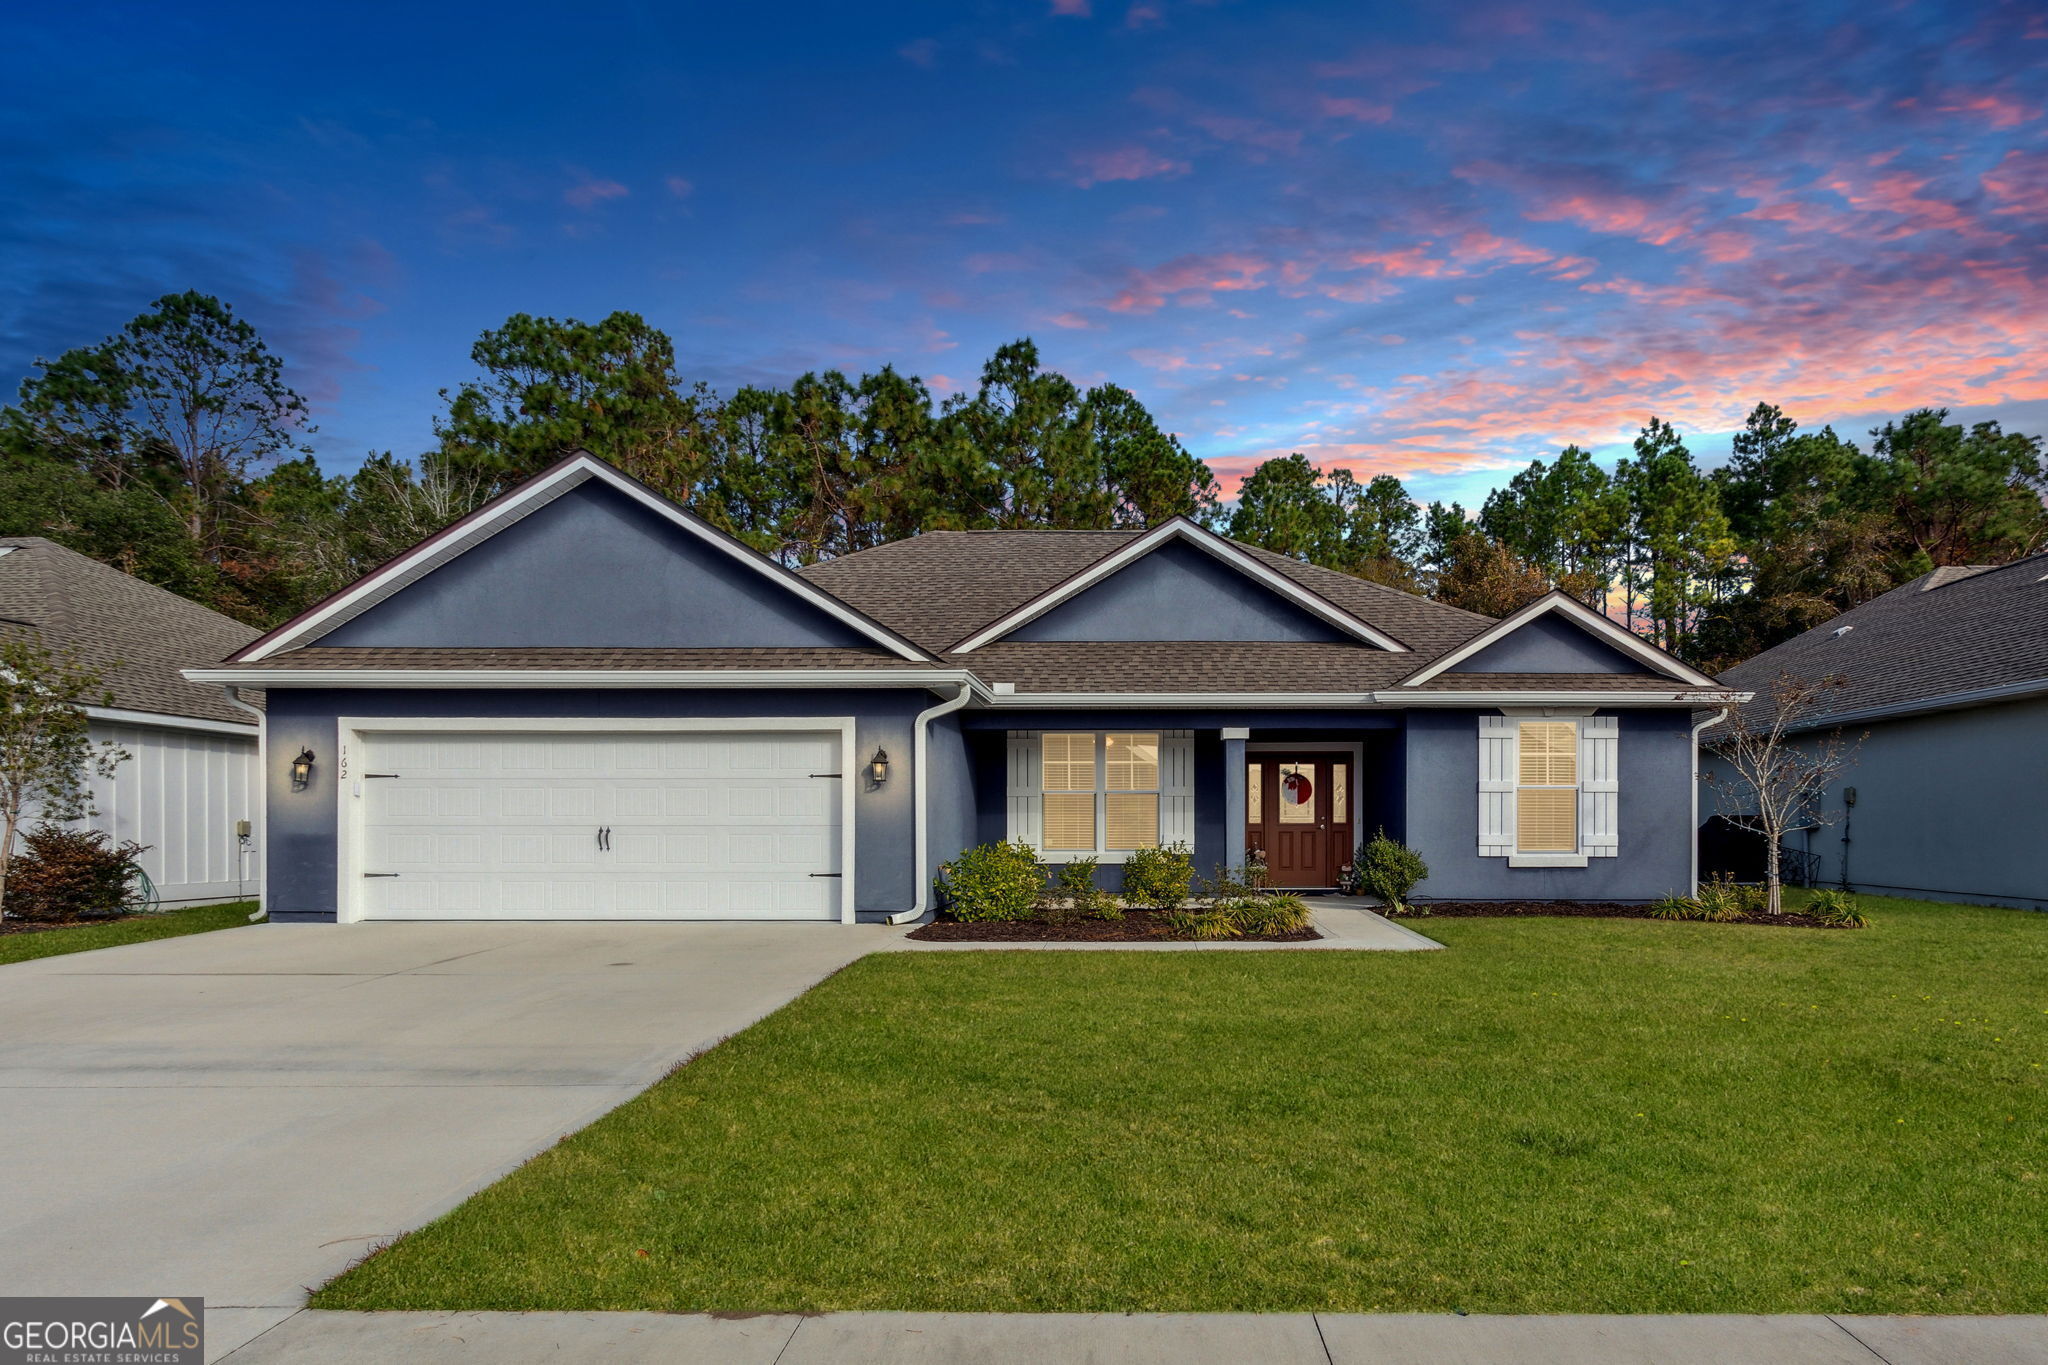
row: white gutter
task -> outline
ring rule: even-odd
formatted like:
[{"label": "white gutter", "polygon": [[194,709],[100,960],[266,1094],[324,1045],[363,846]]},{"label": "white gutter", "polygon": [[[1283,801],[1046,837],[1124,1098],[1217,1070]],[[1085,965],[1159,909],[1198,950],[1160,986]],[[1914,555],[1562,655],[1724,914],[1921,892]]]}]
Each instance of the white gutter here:
[{"label": "white gutter", "polygon": [[1402,691],[1378,692],[1372,698],[1381,705],[1415,707],[1460,707],[1512,705],[1580,705],[1591,703],[1603,709],[1633,706],[1685,704],[1695,706],[1739,704],[1750,700],[1753,693],[1690,688],[1669,692],[1587,690],[1546,692],[1526,691],[1439,691],[1422,693]]},{"label": "white gutter", "polygon": [[432,688],[761,688],[863,688],[960,686],[979,691],[982,685],[965,669],[867,669],[503,669],[307,668],[243,666],[183,669],[184,676],[192,682],[260,686]]},{"label": "white gutter", "polygon": [[[1691,770],[1691,819],[1689,837],[1691,856],[1690,862],[1691,894],[1697,896],[1699,885],[1699,790],[1701,782],[1699,755],[1699,737],[1703,731],[1727,720],[1731,709],[1725,706],[1713,716],[1693,726],[1691,732],[1692,755]],[[1744,694],[1741,699],[1748,700],[1748,694]]]},{"label": "white gutter", "polygon": [[924,710],[915,719],[913,727],[915,804],[914,813],[914,857],[917,881],[913,903],[908,909],[885,916],[884,923],[899,925],[921,918],[929,908],[930,884],[924,876],[929,847],[928,812],[930,802],[928,738],[929,723],[935,718],[962,709],[973,696],[973,690],[963,682],[952,698]]},{"label": "white gutter", "polygon": [[[255,717],[257,738],[258,798],[267,804],[268,777],[267,756],[267,718],[263,711],[241,699],[238,687],[233,684],[224,684],[222,690],[227,703]],[[247,918],[252,923],[267,915],[267,889],[266,882],[267,862],[262,844],[258,842],[254,846],[257,852],[258,864],[257,885],[259,908]],[[256,827],[260,829],[267,827],[267,813],[266,809],[264,823]],[[241,850],[237,849],[237,856],[241,857]]]},{"label": "white gutter", "polygon": [[89,719],[110,723],[248,737],[252,728],[246,723],[221,721],[209,719],[108,707],[86,706],[84,710]]}]

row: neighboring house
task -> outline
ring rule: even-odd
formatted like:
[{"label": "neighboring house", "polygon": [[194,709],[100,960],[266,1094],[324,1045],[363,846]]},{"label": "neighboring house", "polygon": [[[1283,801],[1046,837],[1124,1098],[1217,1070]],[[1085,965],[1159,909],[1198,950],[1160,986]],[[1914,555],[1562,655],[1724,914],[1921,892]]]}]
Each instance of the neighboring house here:
[{"label": "neighboring house", "polygon": [[112,740],[128,755],[111,778],[93,778],[91,826],[149,847],[140,860],[165,904],[216,902],[256,894],[260,881],[258,840],[238,835],[238,821],[260,824],[258,730],[254,715],[229,703],[219,688],[187,682],[180,668],[217,659],[257,637],[254,629],[41,537],[0,537],[0,635],[36,639],[100,670],[112,704],[87,708],[94,740]]},{"label": "neighboring house", "polygon": [[[1281,885],[1331,887],[1359,841],[1383,827],[1428,858],[1427,897],[1651,899],[1693,883],[1694,709],[1722,695],[1717,683],[1556,593],[1502,623],[1226,540],[1183,519],[1142,531],[934,532],[791,572],[587,454],[565,460],[193,679],[267,691],[270,909],[273,919],[600,918],[854,919],[921,912],[938,866],[980,841],[1023,839],[1052,863],[1099,855],[1107,875],[1136,846],[1186,842],[1202,871],[1261,852]],[[310,754],[302,785],[286,768]]]},{"label": "neighboring house", "polygon": [[1823,793],[1816,810],[1833,822],[1800,830],[1786,844],[1814,861],[1814,882],[1881,894],[2048,909],[2048,808],[2040,799],[2048,763],[2048,554],[1997,567],[1962,566],[1937,569],[1729,670],[1724,680],[1757,694],[1747,713],[1761,715],[1773,680],[1785,673],[1805,680],[1840,679],[1804,729],[1817,734],[1839,730],[1845,742],[1861,741],[1853,762]]}]

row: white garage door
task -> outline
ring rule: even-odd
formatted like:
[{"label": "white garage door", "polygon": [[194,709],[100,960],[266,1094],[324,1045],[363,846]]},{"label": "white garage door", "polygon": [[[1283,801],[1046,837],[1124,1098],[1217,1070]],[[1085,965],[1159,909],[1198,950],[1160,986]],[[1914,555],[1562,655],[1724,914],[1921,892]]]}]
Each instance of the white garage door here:
[{"label": "white garage door", "polygon": [[841,788],[838,733],[390,733],[363,735],[352,788],[362,804],[355,857],[362,917],[373,919],[832,919],[840,913]]}]

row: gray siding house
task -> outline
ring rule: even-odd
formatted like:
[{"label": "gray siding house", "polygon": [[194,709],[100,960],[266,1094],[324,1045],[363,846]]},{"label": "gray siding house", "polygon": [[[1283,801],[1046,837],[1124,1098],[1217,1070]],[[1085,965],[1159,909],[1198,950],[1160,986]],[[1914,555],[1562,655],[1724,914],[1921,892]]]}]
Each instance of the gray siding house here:
[{"label": "gray siding house", "polygon": [[933,532],[791,572],[591,456],[579,454],[517,488],[192,680],[267,693],[269,911],[274,920],[489,918],[908,918],[925,912],[937,867],[978,841],[1023,839],[1050,864],[1099,855],[1107,877],[1133,848],[1185,842],[1202,870],[1262,857],[1280,885],[1330,888],[1362,839],[1381,826],[1417,847],[1431,864],[1428,897],[1650,900],[1694,882],[1695,709],[1727,696],[1718,684],[1558,593],[1498,622],[1227,540],[1183,519],[1143,531]]},{"label": "gray siding house", "polygon": [[1764,698],[1779,675],[1838,681],[1805,729],[1860,741],[1855,761],[1823,794],[1817,807],[1832,823],[1811,825],[1787,841],[1796,852],[1812,855],[1815,883],[1879,894],[2048,909],[2048,807],[2040,799],[2048,769],[2048,554],[1997,567],[1957,566],[1937,569],[1729,670],[1726,681]]}]

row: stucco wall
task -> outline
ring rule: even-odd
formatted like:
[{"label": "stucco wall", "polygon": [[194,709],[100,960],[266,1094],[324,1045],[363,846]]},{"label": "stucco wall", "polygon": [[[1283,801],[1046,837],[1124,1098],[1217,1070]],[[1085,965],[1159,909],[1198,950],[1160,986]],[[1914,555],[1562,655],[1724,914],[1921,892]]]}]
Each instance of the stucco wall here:
[{"label": "stucco wall", "polygon": [[[1878,894],[2048,909],[2048,806],[2040,798],[2048,765],[2048,699],[2032,699],[1850,727],[1844,738],[1864,736],[1851,767],[1825,790],[1818,807],[1833,823],[1785,841],[1819,855],[1821,885],[1841,885],[1846,850],[1850,889]],[[1716,793],[1710,789],[1702,797],[1702,818],[1720,809]],[[1844,786],[1857,789],[1858,803],[1849,809],[1842,798]],[[1721,774],[1726,767],[1705,755],[1703,768]]]},{"label": "stucco wall", "polygon": [[874,646],[872,641],[777,583],[607,485],[592,481],[572,490],[320,638],[324,645],[490,647],[631,647]]},{"label": "stucco wall", "polygon": [[[936,700],[922,689],[897,691],[553,690],[273,689],[268,692],[270,770],[267,774],[267,901],[274,920],[332,920],[336,914],[337,716],[531,717],[731,717],[855,716],[856,734],[848,780],[856,781],[856,907],[866,913],[907,909],[915,892],[912,733],[915,715]],[[317,754],[313,781],[304,792],[292,792],[282,759],[304,746]],[[960,761],[943,759],[932,767],[938,810],[965,798],[947,789],[962,780]],[[879,745],[889,751],[892,775],[880,789],[870,791],[858,770]]]},{"label": "stucco wall", "polygon": [[1432,875],[1416,890],[1425,899],[1562,899],[1644,901],[1688,890],[1691,876],[1691,749],[1689,716],[1684,711],[1620,710],[1618,761],[1619,856],[1590,859],[1586,868],[1510,868],[1507,858],[1478,856],[1478,711],[1410,711],[1405,741],[1407,840],[1429,863]]},{"label": "stucco wall", "polygon": [[1333,641],[1351,638],[1198,548],[1179,542],[1166,544],[1015,631],[1007,638],[1030,641]]},{"label": "stucco wall", "polygon": [[1506,637],[1457,665],[1459,672],[1540,673],[1629,673],[1645,671],[1641,664],[1572,623],[1552,613],[1532,619]]}]

